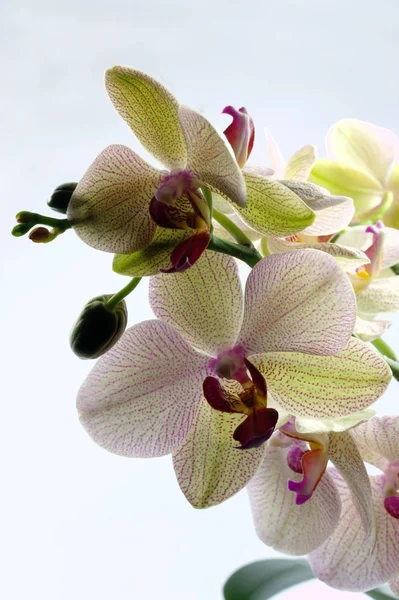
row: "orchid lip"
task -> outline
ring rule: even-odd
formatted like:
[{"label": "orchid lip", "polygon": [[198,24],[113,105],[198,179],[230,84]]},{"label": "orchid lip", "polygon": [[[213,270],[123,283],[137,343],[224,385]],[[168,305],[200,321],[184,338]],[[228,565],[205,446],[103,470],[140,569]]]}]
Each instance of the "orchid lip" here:
[{"label": "orchid lip", "polygon": [[390,515],[396,519],[399,519],[399,461],[392,461],[388,466],[384,473],[385,477],[385,481],[384,492],[385,492],[384,507]]}]

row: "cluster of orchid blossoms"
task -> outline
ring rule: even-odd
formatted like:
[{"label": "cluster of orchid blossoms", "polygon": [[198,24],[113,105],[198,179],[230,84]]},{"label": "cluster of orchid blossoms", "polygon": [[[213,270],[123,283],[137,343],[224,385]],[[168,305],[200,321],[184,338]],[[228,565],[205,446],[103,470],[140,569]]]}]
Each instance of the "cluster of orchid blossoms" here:
[{"label": "cluster of orchid blossoms", "polygon": [[[120,292],[91,299],[81,314],[71,334],[71,346],[80,357],[99,359],[79,391],[77,403],[81,423],[93,440],[108,451],[128,457],[155,457],[171,454],[180,488],[193,507],[209,507],[225,501],[247,485],[256,531],[265,544],[291,555],[307,554],[318,578],[339,589],[368,590],[386,581],[399,594],[399,417],[376,417],[372,405],[385,392],[392,375],[393,353],[380,337],[390,325],[389,314],[399,310],[399,282],[395,266],[399,261],[399,190],[398,140],[389,131],[357,120],[341,120],[328,131],[328,159],[317,159],[315,147],[308,145],[296,152],[286,165],[270,133],[266,134],[273,169],[246,164],[254,144],[255,126],[246,109],[228,106],[222,111],[233,119],[222,135],[201,114],[182,105],[159,83],[140,71],[118,66],[106,72],[106,86],[111,102],[144,147],[164,168],[155,168],[126,146],[110,145],[94,161],[78,184],[65,184],[56,189],[48,205],[67,216],[61,220],[24,211],[18,214],[14,235],[28,234],[33,241],[48,243],[70,228],[91,247],[114,254],[113,270],[132,279]],[[157,318],[127,328],[126,297],[144,276],[149,276],[149,302]],[[236,258],[252,267],[243,292]],[[369,476],[365,461],[378,468],[382,474]]]}]

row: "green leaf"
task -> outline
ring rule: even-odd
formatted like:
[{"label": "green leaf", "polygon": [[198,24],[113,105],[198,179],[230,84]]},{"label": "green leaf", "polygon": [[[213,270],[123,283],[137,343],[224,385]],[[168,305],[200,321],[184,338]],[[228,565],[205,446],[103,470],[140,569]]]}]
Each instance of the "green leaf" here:
[{"label": "green leaf", "polygon": [[234,573],[225,583],[223,591],[225,600],[266,600],[292,586],[309,580],[315,577],[308,563],[304,560],[280,559],[269,559],[260,561],[246,565]]},{"label": "green leaf", "polygon": [[396,274],[394,275],[399,275],[399,263],[398,263],[394,265],[389,268]]}]

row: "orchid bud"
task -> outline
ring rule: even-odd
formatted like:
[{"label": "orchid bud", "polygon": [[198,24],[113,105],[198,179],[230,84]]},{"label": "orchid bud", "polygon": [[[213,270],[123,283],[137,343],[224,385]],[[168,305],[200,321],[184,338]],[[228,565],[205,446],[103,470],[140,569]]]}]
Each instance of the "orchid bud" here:
[{"label": "orchid bud", "polygon": [[112,309],[108,308],[107,302],[113,295],[103,295],[94,298],[89,301],[84,308],[71,332],[70,339],[70,344],[73,351],[76,355],[83,359],[93,359],[97,358],[108,351],[119,339],[122,335],[126,327],[127,321],[127,308],[124,299],[120,302]]},{"label": "orchid bud", "polygon": [[56,211],[61,213],[66,214],[68,205],[74,191],[79,183],[73,182],[60,184],[54,191],[51,196],[47,204],[51,208]]},{"label": "orchid bud", "polygon": [[253,147],[254,141],[255,130],[253,121],[244,107],[242,107],[238,110],[230,105],[223,109],[222,114],[229,114],[233,119],[232,123],[227,127],[224,133],[234,152],[238,165],[242,168],[244,167],[251,153]]}]

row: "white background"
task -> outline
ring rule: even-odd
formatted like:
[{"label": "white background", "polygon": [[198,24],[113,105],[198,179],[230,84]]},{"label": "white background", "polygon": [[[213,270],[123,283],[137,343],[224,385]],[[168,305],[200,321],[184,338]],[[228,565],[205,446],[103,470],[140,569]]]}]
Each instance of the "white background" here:
[{"label": "white background", "polygon": [[[2,70],[0,125],[3,279],[1,301],[2,328],[1,495],[1,597],[10,600],[130,600],[135,599],[220,600],[222,583],[232,571],[247,562],[276,555],[255,537],[245,490],[220,507],[202,511],[192,509],[179,491],[169,457],[150,460],[126,459],[114,456],[95,446],[79,425],[74,406],[77,389],[93,363],[79,361],[69,350],[68,333],[84,302],[97,294],[117,291],[127,281],[110,272],[111,257],[86,247],[70,231],[50,245],[33,245],[27,238],[15,239],[9,235],[15,213],[23,208],[46,213],[45,203],[53,188],[63,181],[78,180],[96,155],[109,143],[124,143],[139,151],[139,146],[111,106],[103,85],[103,70],[117,63],[134,65],[162,81],[183,102],[202,111],[222,129],[229,121],[219,114],[225,105],[247,106],[257,123],[256,162],[268,163],[262,127],[269,126],[286,157],[305,143],[316,143],[324,153],[324,133],[339,118],[356,116],[399,131],[398,91],[399,37],[399,3],[395,0],[271,0],[239,2],[232,0],[175,1],[24,0],[2,4],[0,37]],[[151,317],[144,283],[129,298],[130,324]],[[356,598],[315,583],[286,594],[286,598],[306,594],[308,598]],[[397,412],[395,383],[378,406],[380,412]],[[385,338],[394,343],[397,323]]]}]

